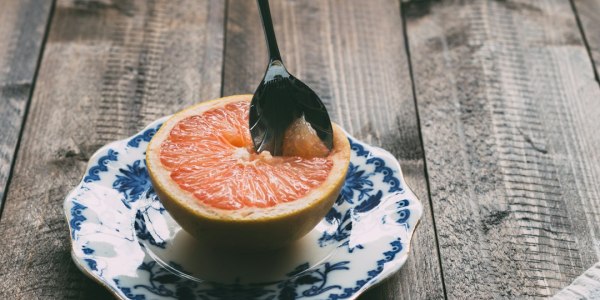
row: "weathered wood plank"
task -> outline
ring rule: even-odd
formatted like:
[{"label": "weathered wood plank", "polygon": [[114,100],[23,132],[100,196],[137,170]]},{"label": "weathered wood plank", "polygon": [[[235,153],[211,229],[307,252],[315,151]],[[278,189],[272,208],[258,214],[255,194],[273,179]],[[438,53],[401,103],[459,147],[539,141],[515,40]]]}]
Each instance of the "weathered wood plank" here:
[{"label": "weathered wood plank", "polygon": [[568,0],[507,1],[416,1],[406,4],[407,30],[431,192],[447,294],[450,299],[485,299],[493,297],[516,299],[551,296],[596,262],[600,254],[600,163],[600,105],[600,91]]},{"label": "weathered wood plank", "polygon": [[592,267],[585,271],[585,273],[575,279],[572,284],[566,287],[551,298],[554,300],[575,300],[596,299],[600,299],[600,263],[597,263]]},{"label": "weathered wood plank", "polygon": [[220,96],[225,5],[223,1],[187,0],[115,0],[111,1],[59,0],[56,7],[19,153],[0,224],[0,299],[110,299],[108,293],[83,275],[71,261],[68,231],[62,210],[62,202],[67,192],[80,180],[89,157],[98,148],[108,142],[131,135],[151,120],[176,111],[197,101]]},{"label": "weathered wood plank", "polygon": [[596,75],[596,79],[600,80],[598,77],[600,74],[600,0],[573,0],[573,3],[581,24],[581,28],[587,41],[588,49],[595,65]]},{"label": "weathered wood plank", "polygon": [[50,14],[52,1],[44,0],[11,0],[2,2],[0,12],[0,128],[3,128],[0,132],[0,207],[1,207],[17,144],[27,103],[29,99],[44,35]]},{"label": "weathered wood plank", "polygon": [[[419,135],[403,38],[399,2],[394,0],[371,1],[368,6],[358,0],[347,1],[336,0],[332,1],[271,1],[271,8],[280,48],[284,61],[291,72],[314,89],[326,104],[334,120],[355,136],[389,150],[398,157],[408,182],[423,202],[425,209],[425,214],[415,236],[409,260],[398,274],[365,295],[362,299],[435,299],[444,298],[441,279],[423,164],[423,156]],[[253,93],[265,69],[267,61],[266,47],[255,1],[233,0],[228,5],[227,31],[224,73],[224,94]]]}]

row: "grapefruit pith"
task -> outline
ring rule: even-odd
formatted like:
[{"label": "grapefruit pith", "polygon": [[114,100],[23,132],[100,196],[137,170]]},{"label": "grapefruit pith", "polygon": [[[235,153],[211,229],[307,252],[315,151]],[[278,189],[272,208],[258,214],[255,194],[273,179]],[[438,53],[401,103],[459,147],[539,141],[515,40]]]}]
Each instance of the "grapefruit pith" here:
[{"label": "grapefruit pith", "polygon": [[[168,212],[187,232],[206,244],[219,247],[233,247],[241,249],[270,249],[283,246],[305,235],[322,219],[333,204],[343,184],[350,157],[350,146],[347,138],[341,129],[334,124],[334,146],[330,153],[325,156],[306,155],[314,152],[302,150],[292,151],[303,146],[291,144],[292,156],[272,157],[267,151],[258,154],[254,151],[248,128],[248,112],[251,95],[238,95],[201,103],[178,113],[166,121],[150,142],[146,154],[147,167],[156,193]],[[301,129],[295,129],[300,135]]]}]

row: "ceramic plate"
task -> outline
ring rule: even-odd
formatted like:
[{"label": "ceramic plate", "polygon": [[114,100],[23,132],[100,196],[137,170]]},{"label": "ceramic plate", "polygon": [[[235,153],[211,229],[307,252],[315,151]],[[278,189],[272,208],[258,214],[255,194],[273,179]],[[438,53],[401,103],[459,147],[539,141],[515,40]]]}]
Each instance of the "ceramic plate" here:
[{"label": "ceramic plate", "polygon": [[244,254],[227,253],[212,251],[200,245],[174,222],[154,193],[145,166],[145,149],[152,136],[166,118],[154,122],[138,134],[128,139],[112,143],[100,149],[91,159],[82,181],[65,199],[64,208],[69,226],[73,260],[83,272],[106,287],[121,299],[352,299],[398,270],[408,258],[411,236],[422,214],[422,205],[406,185],[398,163],[392,154],[349,137],[352,149],[351,160],[344,187],[334,206],[324,219],[306,236],[285,249],[268,253]]}]

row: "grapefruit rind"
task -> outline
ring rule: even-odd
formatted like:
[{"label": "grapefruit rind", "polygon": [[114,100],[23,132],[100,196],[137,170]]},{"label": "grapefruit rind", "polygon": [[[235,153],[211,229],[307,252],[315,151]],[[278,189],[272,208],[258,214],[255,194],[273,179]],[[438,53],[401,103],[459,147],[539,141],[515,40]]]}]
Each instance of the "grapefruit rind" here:
[{"label": "grapefruit rind", "polygon": [[235,210],[224,210],[204,204],[197,200],[192,193],[180,189],[160,160],[160,147],[178,121],[190,116],[200,114],[213,108],[240,101],[250,102],[252,95],[236,95],[200,103],[176,114],[165,122],[149,143],[146,154],[146,162],[151,181],[159,198],[167,210],[186,231],[198,239],[216,246],[237,247],[247,249],[269,249],[281,247],[305,235],[322,219],[331,208],[343,185],[350,159],[350,148],[348,139],[341,128],[334,123],[334,146],[330,155],[333,165],[329,175],[320,186],[299,199],[264,208],[246,207]]}]

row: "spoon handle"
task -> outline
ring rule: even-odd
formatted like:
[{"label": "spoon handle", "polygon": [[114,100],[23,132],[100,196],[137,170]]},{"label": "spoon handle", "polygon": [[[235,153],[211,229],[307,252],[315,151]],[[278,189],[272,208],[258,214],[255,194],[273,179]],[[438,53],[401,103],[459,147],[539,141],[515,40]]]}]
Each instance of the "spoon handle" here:
[{"label": "spoon handle", "polygon": [[270,12],[268,0],[257,0],[258,5],[261,18],[269,52],[269,56],[270,62],[277,61],[275,60],[282,61],[278,47],[274,30]]}]

